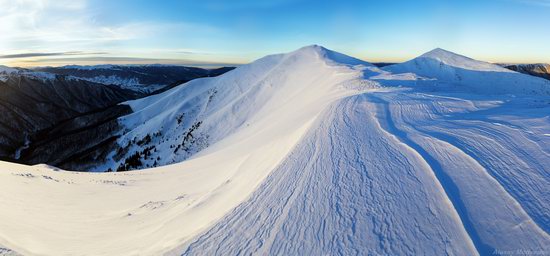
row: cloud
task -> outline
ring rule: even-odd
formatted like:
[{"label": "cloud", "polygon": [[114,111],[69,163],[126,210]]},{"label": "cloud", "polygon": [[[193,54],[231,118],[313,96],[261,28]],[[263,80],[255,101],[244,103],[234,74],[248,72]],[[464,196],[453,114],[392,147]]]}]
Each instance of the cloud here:
[{"label": "cloud", "polygon": [[27,53],[12,54],[4,55],[0,55],[0,59],[7,59],[26,58],[41,57],[58,56],[62,56],[83,55],[93,55],[108,54],[105,52],[87,52],[75,51],[73,52],[62,52],[40,53],[39,52]]},{"label": "cloud", "polygon": [[51,51],[59,51],[63,49],[86,49],[101,48],[112,43],[133,40],[133,39],[150,37],[161,28],[166,25],[152,22],[130,22],[118,24],[105,24],[98,21],[95,12],[89,8],[87,0],[0,0],[0,34],[2,38],[0,42],[0,52],[4,52],[39,49]]},{"label": "cloud", "polygon": [[[94,0],[0,0],[0,63],[6,65],[23,65],[32,61],[48,57],[55,58],[71,55],[88,55],[99,52],[111,56],[155,57],[161,58],[184,57],[183,54],[192,55],[196,58],[205,59],[208,54],[204,51],[197,51],[179,47],[184,43],[188,45],[199,45],[202,38],[209,38],[210,43],[212,36],[217,37],[224,34],[223,30],[213,26],[182,21],[137,20],[125,20],[115,19],[116,23],[107,17],[105,13],[98,13],[101,9],[94,7]],[[169,47],[178,51],[160,52],[158,56],[154,56],[153,48],[165,49]]]}]

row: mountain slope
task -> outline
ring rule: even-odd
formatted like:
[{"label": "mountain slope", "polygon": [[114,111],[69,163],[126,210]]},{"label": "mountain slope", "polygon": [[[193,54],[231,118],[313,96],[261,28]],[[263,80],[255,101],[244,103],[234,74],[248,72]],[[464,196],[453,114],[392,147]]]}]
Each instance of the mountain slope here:
[{"label": "mountain slope", "polygon": [[[10,160],[28,164],[46,163],[70,170],[86,171],[94,168],[112,152],[118,150],[116,142],[122,127],[116,118],[132,113],[131,107],[124,105],[117,105],[117,103],[145,96],[141,89],[159,89],[147,86],[157,82],[161,89],[153,93],[158,93],[199,77],[216,76],[232,69],[224,68],[210,70],[175,66],[152,65],[142,66],[122,66],[104,65],[102,66],[78,66],[55,68],[41,68],[42,71],[4,67],[0,68],[0,86],[3,86],[3,93],[0,97],[0,109],[3,113],[0,123],[0,159]],[[133,91],[119,88],[123,85],[108,85],[92,82],[96,76],[111,75],[146,83]]]},{"label": "mountain slope", "polygon": [[407,62],[384,67],[383,69],[393,73],[412,73],[429,78],[436,79],[439,85],[449,84],[454,85],[459,85],[479,93],[499,94],[504,93],[516,93],[542,95],[550,95],[549,85],[550,81],[537,78],[514,72],[510,70],[497,65],[479,61],[441,49],[436,49]]},{"label": "mountain slope", "polygon": [[[428,80],[437,86],[417,86],[427,80],[419,77],[430,73],[406,75],[390,72],[317,46],[310,46],[291,53],[269,56],[215,78],[198,79],[158,95],[126,103],[135,112],[120,119],[127,129],[118,142],[137,141],[128,147],[128,154],[154,146],[146,156],[167,156],[186,161],[141,171],[117,173],[72,173],[45,166],[29,166],[0,162],[0,205],[0,245],[26,255],[161,255],[263,254],[318,255],[345,254],[423,255],[489,255],[498,252],[549,251],[549,200],[550,132],[548,95],[519,94],[513,95],[479,93],[468,86],[458,85],[459,89],[436,85],[455,81]],[[185,143],[189,152],[179,154],[169,147],[174,140]],[[495,72],[470,66],[477,78],[493,77]],[[201,150],[198,138],[203,138],[209,146]],[[442,71],[436,68],[431,73],[437,74]]]},{"label": "mountain slope", "polygon": [[521,64],[505,65],[501,65],[504,67],[511,70],[522,73],[547,79],[548,80],[550,80],[550,64],[547,64],[542,63],[538,64]]},{"label": "mountain slope", "polygon": [[[122,154],[116,154],[110,162],[98,170],[114,169],[124,170],[169,164],[184,160],[201,150],[240,130],[264,129],[275,120],[281,120],[292,109],[308,109],[305,107],[321,105],[351,91],[345,87],[355,86],[359,89],[377,85],[359,80],[361,69],[355,70],[348,68],[352,65],[371,66],[367,63],[317,46],[311,46],[292,53],[268,56],[248,65],[243,66],[220,77],[194,80],[184,85],[161,94],[134,101],[128,102],[134,113],[120,119],[128,131],[118,140]],[[333,73],[342,69],[346,71],[336,78]],[[141,159],[137,164],[133,161],[138,154]],[[301,125],[299,121],[292,121],[294,127]]]},{"label": "mountain slope", "polygon": [[7,159],[19,158],[20,152],[32,135],[39,131],[53,126],[63,121],[83,114],[112,106],[120,102],[139,97],[136,93],[111,86],[40,72],[34,72],[23,69],[4,69],[4,72],[0,72],[0,88],[2,92],[0,96],[0,142],[0,157]]}]

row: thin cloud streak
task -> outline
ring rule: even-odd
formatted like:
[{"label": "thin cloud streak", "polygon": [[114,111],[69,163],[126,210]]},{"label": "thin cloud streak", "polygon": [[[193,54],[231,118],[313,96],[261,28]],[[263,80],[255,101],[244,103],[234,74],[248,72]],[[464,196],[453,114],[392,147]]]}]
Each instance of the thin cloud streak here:
[{"label": "thin cloud streak", "polygon": [[16,54],[0,55],[0,59],[11,59],[26,58],[43,57],[60,56],[64,56],[85,55],[96,55],[109,54],[106,52],[82,52],[76,51],[74,52],[63,52],[41,53],[24,53]]},{"label": "thin cloud streak", "polygon": [[172,59],[150,58],[128,57],[89,57],[59,58],[53,57],[55,58],[43,58],[27,60],[21,60],[19,63],[26,67],[37,66],[62,66],[68,63],[79,65],[116,64],[120,65],[143,64],[155,64],[178,65],[201,67],[211,67],[234,66],[242,65],[243,64],[231,63],[205,62],[186,59]]}]

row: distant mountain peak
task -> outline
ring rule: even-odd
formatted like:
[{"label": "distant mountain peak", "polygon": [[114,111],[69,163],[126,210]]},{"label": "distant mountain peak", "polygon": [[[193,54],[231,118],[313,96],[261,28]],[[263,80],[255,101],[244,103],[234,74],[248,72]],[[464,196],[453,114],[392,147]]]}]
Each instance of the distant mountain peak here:
[{"label": "distant mountain peak", "polygon": [[456,55],[463,56],[458,54],[457,54],[448,50],[441,48],[438,47],[422,55],[423,56],[428,56],[445,55]]},{"label": "distant mountain peak", "polygon": [[479,62],[473,59],[453,52],[440,48],[436,48],[432,50],[421,55],[420,58],[430,58],[438,60],[444,62],[457,62],[455,61],[468,62],[472,61]]},{"label": "distant mountain peak", "polygon": [[497,65],[490,63],[476,60],[441,48],[437,48],[435,49],[423,54],[415,59],[413,61],[418,61],[422,59],[431,59],[441,63],[452,67],[465,69],[470,70],[484,71],[505,72],[510,72],[510,71]]},{"label": "distant mountain peak", "polygon": [[308,50],[313,50],[318,51],[327,50],[326,48],[320,45],[314,44],[310,44],[312,45],[307,45],[302,47],[297,50],[297,51]]}]

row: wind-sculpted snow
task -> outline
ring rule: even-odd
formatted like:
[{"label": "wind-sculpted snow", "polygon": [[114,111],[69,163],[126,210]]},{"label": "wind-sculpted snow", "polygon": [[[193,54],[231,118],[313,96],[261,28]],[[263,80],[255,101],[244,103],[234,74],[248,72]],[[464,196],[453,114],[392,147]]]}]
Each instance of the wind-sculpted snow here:
[{"label": "wind-sculpted snow", "polygon": [[365,95],[349,97],[332,107],[318,120],[316,125],[286,159],[266,180],[250,198],[189,246],[183,255],[248,255],[252,254],[265,255],[438,255],[444,254],[469,255],[477,253],[443,189],[422,157],[392,134],[382,128],[375,114],[376,106],[368,101]]},{"label": "wind-sculpted snow", "polygon": [[[500,119],[498,110],[491,115],[482,112],[500,105],[487,99],[470,101],[466,95],[454,95],[465,99],[440,98],[436,95],[422,95],[417,98],[415,94],[395,95],[388,94],[381,97],[373,96],[374,102],[378,102],[383,109],[388,129],[393,131],[403,141],[420,153],[429,164],[445,189],[447,194],[460,216],[478,251],[483,254],[490,254],[496,250],[509,251],[527,248],[534,251],[548,251],[550,238],[544,230],[548,219],[548,210],[544,203],[548,201],[548,172],[543,165],[533,162],[534,168],[525,166],[525,161],[535,160],[525,154],[525,150],[540,155],[540,148],[536,142],[522,136],[515,131],[508,131],[499,124],[485,123],[491,118]],[[522,202],[532,208],[535,203],[538,207],[530,217],[522,207]],[[464,137],[460,136],[460,131],[468,130],[468,134]],[[507,140],[513,136],[516,142],[510,145]],[[528,113],[534,109],[528,108],[517,114]],[[522,196],[508,192],[522,190]],[[426,132],[423,127],[430,127],[433,132]],[[490,126],[484,130],[475,128]],[[548,161],[542,157],[536,160]],[[517,184],[526,182],[531,184]]]},{"label": "wind-sculpted snow", "polygon": [[[145,155],[168,165],[141,171],[118,173],[72,173],[45,166],[29,166],[0,162],[0,185],[0,248],[25,255],[398,255],[468,255],[519,254],[542,255],[550,253],[550,169],[550,100],[546,94],[521,89],[511,91],[508,82],[499,87],[501,73],[475,67],[476,61],[446,54],[427,54],[430,61],[401,66],[403,73],[390,66],[383,69],[314,45],[288,54],[268,56],[218,77],[196,80],[158,95],[127,103],[135,112],[120,119],[126,130],[117,143],[130,145],[121,154],[129,154],[155,146]],[[538,85],[544,93],[548,88],[540,79],[509,72],[501,72],[527,88]],[[462,79],[453,79],[447,74],[459,74]],[[433,60],[443,64],[422,65]],[[496,88],[496,93],[488,94],[488,88]],[[175,141],[180,149],[169,148]]]},{"label": "wind-sculpted snow", "polygon": [[[380,92],[348,98],[329,111],[315,130],[311,132],[254,194],[211,229],[189,245],[184,255],[221,254],[329,255],[338,254],[418,255],[423,254],[492,255],[495,251],[510,252],[521,250],[532,252],[547,252],[550,248],[550,238],[547,233],[549,208],[548,142],[547,136],[530,131],[529,127],[544,124],[547,119],[524,115],[529,112],[544,114],[549,108],[545,102],[519,111],[515,102],[507,106],[498,101],[484,99],[454,98],[447,96],[398,91],[394,92]],[[505,118],[498,108],[515,110],[513,124],[503,124],[499,119]],[[546,132],[550,129],[546,123]]]}]

